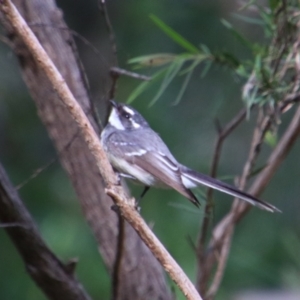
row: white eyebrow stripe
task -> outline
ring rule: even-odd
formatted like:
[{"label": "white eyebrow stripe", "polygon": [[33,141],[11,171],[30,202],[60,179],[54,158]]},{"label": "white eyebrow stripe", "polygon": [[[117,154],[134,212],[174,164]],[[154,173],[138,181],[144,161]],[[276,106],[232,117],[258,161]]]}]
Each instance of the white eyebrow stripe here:
[{"label": "white eyebrow stripe", "polygon": [[131,109],[125,106],[123,106],[123,110],[124,110],[131,115],[134,115],[134,111]]}]

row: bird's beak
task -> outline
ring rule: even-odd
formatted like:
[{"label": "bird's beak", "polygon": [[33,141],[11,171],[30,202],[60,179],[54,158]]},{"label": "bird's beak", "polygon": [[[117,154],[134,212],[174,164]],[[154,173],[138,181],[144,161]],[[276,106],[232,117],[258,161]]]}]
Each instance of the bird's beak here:
[{"label": "bird's beak", "polygon": [[118,106],[117,102],[116,102],[113,100],[109,100],[109,101],[113,107],[117,108]]}]

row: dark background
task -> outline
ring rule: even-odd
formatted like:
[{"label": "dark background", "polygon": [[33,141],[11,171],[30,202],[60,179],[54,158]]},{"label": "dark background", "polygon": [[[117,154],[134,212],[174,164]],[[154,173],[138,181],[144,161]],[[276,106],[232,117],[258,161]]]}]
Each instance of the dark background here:
[{"label": "dark background", "polygon": [[[237,227],[223,283],[216,299],[230,299],[237,291],[252,289],[287,289],[299,286],[300,268],[299,216],[299,197],[300,192],[299,177],[299,156],[300,146],[298,141],[261,197],[282,209],[283,214],[271,214],[254,208]],[[239,20],[234,14],[245,14],[249,12],[239,12],[236,1],[134,0],[108,2],[108,11],[115,31],[120,67],[130,69],[127,60],[137,56],[156,53],[179,53],[184,51],[166,36],[149,18],[150,13],[157,16],[195,45],[205,44],[214,51],[230,51],[240,58],[250,57],[246,49],[238,43],[221,23],[222,18],[227,19],[252,41],[265,43],[262,27]],[[201,78],[201,66],[195,73],[181,102],[176,106],[172,105],[179,91],[182,78],[177,78],[154,106],[148,106],[158,85],[138,98],[133,104],[145,117],[151,125],[162,137],[180,162],[207,174],[210,166],[216,134],[214,119],[218,118],[223,125],[230,120],[243,106],[240,93],[243,82],[234,76],[224,67],[214,66],[205,78]],[[93,237],[81,213],[77,199],[63,170],[56,162],[36,178],[24,186],[20,191],[21,196],[35,219],[44,238],[53,251],[65,261],[78,256],[77,275],[94,299],[108,299],[110,292],[110,280],[99,254]],[[19,184],[55,156],[55,152],[22,80],[16,60],[11,50],[5,44],[0,44],[0,158],[14,184]],[[151,190],[142,203],[142,215],[153,226],[153,230],[193,281],[196,273],[195,254],[190,241],[195,242],[204,210],[195,208],[176,192],[163,190]],[[109,94],[107,71],[114,62],[103,17],[95,1],[81,1],[62,0],[57,2],[64,12],[65,19],[69,26],[90,41],[101,53],[96,53],[88,46],[77,39],[80,55],[90,81],[92,98],[97,105]],[[44,299],[44,297],[27,275],[19,255],[4,232],[0,230],[0,299]],[[247,156],[255,116],[253,112],[248,120],[226,140],[219,169],[219,178],[227,176],[229,183],[240,173]],[[215,224],[225,214],[231,203],[231,197],[215,192],[215,207],[211,222]],[[118,83],[116,101],[124,102],[139,82],[129,78],[121,78]],[[263,164],[271,148],[265,144],[259,164]],[[293,112],[285,114],[279,134],[283,131]],[[131,185],[134,196],[141,192],[141,187]],[[201,198],[201,190],[197,194]]]}]

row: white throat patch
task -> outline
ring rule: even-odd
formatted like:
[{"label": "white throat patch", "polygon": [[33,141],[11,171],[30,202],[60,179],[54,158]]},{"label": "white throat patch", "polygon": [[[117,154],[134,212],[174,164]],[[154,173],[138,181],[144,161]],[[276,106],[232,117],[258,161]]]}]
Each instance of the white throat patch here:
[{"label": "white throat patch", "polygon": [[117,109],[113,107],[109,117],[108,123],[114,127],[119,130],[125,130],[124,126],[123,125],[120,120],[120,119],[116,110]]}]

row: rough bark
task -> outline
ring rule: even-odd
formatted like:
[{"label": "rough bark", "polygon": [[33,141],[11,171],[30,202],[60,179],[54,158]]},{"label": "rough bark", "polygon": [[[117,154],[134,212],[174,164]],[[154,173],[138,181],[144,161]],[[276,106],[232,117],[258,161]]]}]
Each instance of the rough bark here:
[{"label": "rough bark", "polygon": [[51,251],[44,242],[35,224],[26,208],[19,197],[15,189],[10,182],[2,166],[0,164],[0,219],[7,233],[10,237],[22,257],[28,272],[49,299],[57,300],[61,299],[68,300],[89,300],[90,298],[83,289],[81,285],[76,279],[72,273],[71,269],[69,270],[68,265],[64,265]]},{"label": "rough bark", "polygon": [[[70,179],[80,201],[85,216],[96,237],[101,253],[109,271],[112,272],[115,257],[115,253],[118,230],[116,214],[110,208],[113,202],[104,192],[102,179],[96,166],[95,162],[84,141],[78,132],[77,126],[66,109],[61,103],[48,80],[38,68],[27,49],[17,37],[2,17],[2,22],[12,43],[14,51],[19,60],[23,77],[36,104],[39,116],[45,125],[58,152],[60,160]],[[47,24],[47,26],[33,26],[32,29],[47,52],[63,76],[74,95],[89,118],[95,129],[99,132],[92,111],[87,92],[84,86],[74,51],[74,42],[68,31],[59,29],[65,27],[61,12],[52,0],[41,1],[37,0],[25,1],[17,0],[13,2],[29,24]],[[122,262],[120,288],[121,299],[171,299],[162,268],[131,227],[126,225],[125,232],[126,236],[124,257]],[[76,137],[69,147],[65,147],[75,136]]]}]

